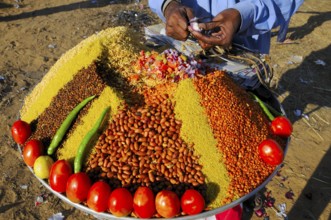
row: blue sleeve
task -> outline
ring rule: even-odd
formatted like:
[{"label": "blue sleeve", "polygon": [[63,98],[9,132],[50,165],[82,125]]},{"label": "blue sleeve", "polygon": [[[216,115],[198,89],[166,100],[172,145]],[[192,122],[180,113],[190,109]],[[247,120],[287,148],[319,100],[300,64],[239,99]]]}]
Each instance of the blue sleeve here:
[{"label": "blue sleeve", "polygon": [[287,29],[286,27],[288,24],[291,17],[296,11],[303,2],[303,0],[243,0],[238,3],[233,5],[231,8],[237,9],[241,15],[241,25],[238,34],[248,36],[263,34],[267,32],[276,27],[280,26],[282,30]]},{"label": "blue sleeve", "polygon": [[165,0],[149,0],[148,3],[149,1],[149,6],[152,12],[153,12],[159,16],[157,17],[160,17],[165,23],[165,17],[163,15],[162,10],[161,8],[164,1]]},{"label": "blue sleeve", "polygon": [[[215,16],[222,11],[228,8],[233,8],[239,10],[241,17],[241,25],[237,34],[235,35],[234,42],[241,44],[251,49],[257,50],[263,53],[269,53],[270,45],[270,32],[273,28],[280,27],[277,40],[281,42],[285,40],[291,16],[296,12],[303,2],[305,0],[181,0],[181,3],[186,6],[191,7],[194,11],[196,17]],[[164,0],[149,0],[149,5],[152,11],[156,13],[165,23],[165,19],[162,13],[161,7]]]}]

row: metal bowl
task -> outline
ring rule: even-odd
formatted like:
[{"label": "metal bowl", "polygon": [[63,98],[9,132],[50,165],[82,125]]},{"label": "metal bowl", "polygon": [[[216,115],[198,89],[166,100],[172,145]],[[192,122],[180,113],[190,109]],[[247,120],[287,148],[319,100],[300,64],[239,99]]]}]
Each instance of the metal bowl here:
[{"label": "metal bowl", "polygon": [[[211,210],[205,211],[201,213],[196,215],[186,216],[182,216],[170,219],[177,220],[192,220],[201,219],[218,214],[222,212],[232,208],[242,203],[252,197],[266,186],[271,179],[275,176],[279,169],[280,169],[281,165],[278,165],[269,177],[260,185],[252,191],[244,196],[230,203],[218,208]],[[43,185],[51,192],[56,196],[62,200],[70,205],[99,219],[119,219],[126,220],[138,219],[133,217],[117,217],[109,213],[103,212],[104,213],[97,212],[93,210],[82,204],[74,203],[68,199],[65,195],[57,192],[53,190],[50,186],[47,181],[36,177],[41,183]],[[263,88],[265,93],[267,90],[269,97],[267,102],[277,110],[283,113],[282,114],[286,115],[284,110],[280,103],[275,96],[270,90]],[[290,140],[289,137],[286,142],[285,150],[284,151],[284,156],[286,154]],[[30,167],[28,167],[33,174],[34,175],[33,169]],[[17,149],[22,153],[19,144]]]}]

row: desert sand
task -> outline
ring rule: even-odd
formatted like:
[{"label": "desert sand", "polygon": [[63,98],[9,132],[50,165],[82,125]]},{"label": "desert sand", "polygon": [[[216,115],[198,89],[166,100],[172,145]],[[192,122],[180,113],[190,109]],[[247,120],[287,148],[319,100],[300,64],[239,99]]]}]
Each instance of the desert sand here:
[{"label": "desert sand", "polygon": [[[68,0],[41,1],[23,0],[2,0],[0,4],[0,118],[0,219],[46,219],[59,212],[67,219],[96,219],[63,202],[45,189],[25,165],[10,133],[10,127],[17,118],[25,96],[29,93],[61,55],[87,37],[99,31],[113,26],[128,25],[141,32],[145,26],[161,22],[150,11],[146,1],[115,0],[111,1],[98,0],[90,1]],[[277,30],[275,30],[270,54],[273,68],[275,72],[270,88],[275,92],[294,126],[294,131],[284,163],[279,175],[275,176],[261,193],[265,195],[269,192],[275,200],[275,209],[280,204],[286,204],[286,213],[290,219],[314,219],[326,220],[331,218],[331,168],[330,164],[331,156],[331,56],[331,6],[328,0],[307,0],[293,17],[291,21],[286,43],[276,43]],[[253,212],[252,208],[246,207],[243,219],[260,219]],[[266,208],[266,215],[273,219],[279,219],[272,208]],[[44,201],[36,206],[36,199],[40,195]],[[284,197],[287,192],[292,192],[292,198]]]}]

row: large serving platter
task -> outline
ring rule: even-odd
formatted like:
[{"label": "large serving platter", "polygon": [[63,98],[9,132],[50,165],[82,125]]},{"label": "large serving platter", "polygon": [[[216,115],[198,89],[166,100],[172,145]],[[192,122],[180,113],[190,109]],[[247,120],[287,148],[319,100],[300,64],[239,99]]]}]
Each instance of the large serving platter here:
[{"label": "large serving platter", "polygon": [[[170,219],[183,220],[190,220],[203,219],[217,214],[227,210],[236,206],[242,203],[252,197],[266,186],[277,173],[282,165],[278,165],[275,169],[267,179],[255,189],[249,193],[232,202],[218,208],[206,211],[196,215],[186,216],[181,216],[174,218]],[[125,220],[126,219],[131,220],[137,218],[131,217],[117,217],[111,214],[106,212],[100,213],[93,210],[82,204],[74,203],[68,199],[65,195],[57,192],[52,189],[46,180],[41,179],[35,176],[32,168],[28,167],[32,173],[45,188],[66,203],[84,212],[92,215],[98,219],[121,219]],[[269,104],[284,115],[286,115],[284,110],[282,106],[273,93],[269,90],[264,87],[262,89],[271,94],[267,101]],[[290,140],[290,138],[287,138],[284,151],[284,156],[286,154]],[[22,154],[21,148],[18,144],[18,148],[21,154]]]}]

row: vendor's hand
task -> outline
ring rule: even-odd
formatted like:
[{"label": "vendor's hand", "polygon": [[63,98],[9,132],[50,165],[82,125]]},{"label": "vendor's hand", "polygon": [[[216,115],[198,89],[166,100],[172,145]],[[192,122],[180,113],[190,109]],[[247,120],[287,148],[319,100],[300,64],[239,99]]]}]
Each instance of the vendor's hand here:
[{"label": "vendor's hand", "polygon": [[[231,46],[232,40],[235,34],[238,30],[240,26],[241,22],[241,16],[238,10],[232,9],[226,9],[217,15],[211,22],[205,23],[200,23],[199,25],[200,29],[205,30],[204,32],[195,31],[189,26],[189,30],[192,34],[198,41],[200,45],[203,49],[207,49],[213,46],[220,45],[226,48],[228,48]],[[209,35],[202,34],[209,30],[213,32]]]},{"label": "vendor's hand", "polygon": [[192,9],[188,7],[184,6],[177,2],[173,1],[167,6],[165,10],[164,15],[166,19],[166,34],[171,37],[178,40],[182,40],[183,41],[187,39],[190,33],[188,29],[188,21],[194,17]]}]

